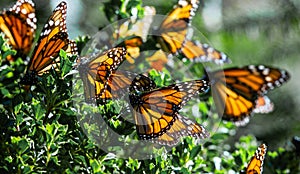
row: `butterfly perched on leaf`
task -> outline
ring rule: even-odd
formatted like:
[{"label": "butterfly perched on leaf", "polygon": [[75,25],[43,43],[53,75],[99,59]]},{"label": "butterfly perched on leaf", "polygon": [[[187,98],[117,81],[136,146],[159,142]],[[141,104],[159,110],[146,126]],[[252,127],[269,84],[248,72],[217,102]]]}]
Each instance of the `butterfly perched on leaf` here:
[{"label": "butterfly perched on leaf", "polygon": [[61,49],[65,50],[69,55],[77,55],[77,51],[76,42],[69,40],[66,25],[66,20],[67,4],[63,1],[55,8],[51,16],[50,16],[41,33],[37,43],[34,49],[28,65],[26,72],[24,76],[21,80],[21,83],[27,85],[32,85],[37,81],[36,77],[42,75],[52,68],[56,69],[59,64],[59,53]]},{"label": "butterfly perched on leaf", "polygon": [[36,24],[37,20],[35,14],[35,10],[34,3],[30,0],[18,0],[12,8],[5,10],[0,14],[0,29],[5,35],[8,40],[9,45],[11,45],[13,49],[17,51],[17,56],[8,56],[6,60],[13,61],[19,56],[25,59],[29,53],[33,44],[36,28]]},{"label": "butterfly perched on leaf", "polygon": [[162,22],[159,28],[155,33],[155,35],[159,35],[158,40],[161,46],[164,51],[169,52],[173,54],[177,53],[181,53],[187,59],[191,61],[198,62],[214,62],[220,64],[226,63],[230,63],[229,58],[223,53],[217,50],[206,44],[202,44],[199,42],[194,41],[190,41],[187,37],[189,33],[189,28],[191,21],[197,10],[199,2],[199,0],[179,0],[177,5],[175,5],[173,9]]},{"label": "butterfly perched on leaf", "polygon": [[[105,52],[95,55],[87,57],[82,57],[78,58],[78,63],[77,67],[81,78],[83,82],[84,86],[85,99],[89,102],[93,101],[102,100],[104,101],[112,98],[113,94],[111,93],[110,89],[114,89],[119,86],[114,86],[110,79],[112,79],[112,73],[115,72],[120,65],[125,59],[127,53],[125,47],[118,47],[110,49]],[[123,78],[119,78],[122,82],[127,83]],[[115,78],[117,78],[119,74],[115,74]]]},{"label": "butterfly perched on leaf", "polygon": [[249,162],[245,170],[246,171],[241,171],[241,173],[250,174],[262,174],[263,170],[263,164],[267,150],[267,146],[265,144],[261,144],[256,151],[254,155]]},{"label": "butterfly perched on leaf", "polygon": [[205,138],[209,136],[209,134],[202,125],[180,115],[179,110],[194,96],[200,93],[204,93],[208,90],[209,86],[208,82],[204,80],[197,80],[178,83],[163,87],[157,89],[154,81],[143,75],[138,75],[132,82],[130,88],[129,99],[132,106],[138,137],[143,140],[148,140],[163,145],[173,146],[177,144],[182,136],[191,136],[199,138]]},{"label": "butterfly perched on leaf", "polygon": [[[210,72],[207,72],[207,78],[211,81],[212,87],[211,85],[212,94],[216,108],[218,113],[223,119],[235,122],[236,125],[243,125],[248,124],[249,118],[257,107],[261,107],[258,102],[259,98],[264,96],[268,91],[280,86],[289,80],[290,76],[288,72],[284,70],[267,66],[261,65],[250,65],[240,68],[227,68],[227,69]],[[259,99],[264,101],[264,98]],[[256,112],[260,112],[257,109]]]}]

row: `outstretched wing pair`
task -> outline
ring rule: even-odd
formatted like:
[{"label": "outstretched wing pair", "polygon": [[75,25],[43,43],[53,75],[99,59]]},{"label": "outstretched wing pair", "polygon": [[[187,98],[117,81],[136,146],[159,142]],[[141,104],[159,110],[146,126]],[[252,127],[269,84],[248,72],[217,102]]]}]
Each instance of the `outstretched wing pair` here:
[{"label": "outstretched wing pair", "polygon": [[[60,50],[63,49],[71,55],[77,55],[77,48],[75,42],[68,39],[68,35],[66,27],[66,16],[67,4],[63,1],[56,7],[51,16],[50,16],[41,33],[37,43],[34,49],[28,65],[27,70],[25,75],[21,81],[23,84],[30,85],[35,84],[36,76],[41,75],[49,70],[53,66],[59,65],[59,59],[54,59],[57,58]],[[27,56],[30,51],[32,46],[36,28],[36,22],[34,5],[31,0],[18,0],[14,6],[7,11],[3,12],[0,17],[0,29],[4,32],[10,43],[13,48],[16,49],[19,56]],[[15,58],[10,58],[11,61]]]},{"label": "outstretched wing pair", "polygon": [[136,127],[139,138],[145,140],[150,140],[159,144],[172,146],[177,144],[181,138],[179,137],[190,136],[196,137],[200,139],[208,137],[210,135],[203,126],[179,114],[179,110],[193,97],[197,94],[206,92],[209,87],[208,82],[204,80],[196,80],[178,83],[163,87],[157,89],[153,81],[147,77],[139,74],[132,82],[129,90],[130,92],[129,97],[133,110]]},{"label": "outstretched wing pair", "polygon": [[212,94],[218,113],[223,119],[232,121],[239,125],[245,125],[249,120],[249,118],[253,112],[260,113],[264,113],[272,111],[273,105],[269,99],[265,95],[268,91],[280,86],[284,83],[287,82],[290,77],[289,73],[286,71],[281,69],[260,65],[257,66],[251,65],[240,68],[230,68],[222,70],[212,72],[208,72],[206,76],[211,81],[212,85],[211,90],[212,90]]}]

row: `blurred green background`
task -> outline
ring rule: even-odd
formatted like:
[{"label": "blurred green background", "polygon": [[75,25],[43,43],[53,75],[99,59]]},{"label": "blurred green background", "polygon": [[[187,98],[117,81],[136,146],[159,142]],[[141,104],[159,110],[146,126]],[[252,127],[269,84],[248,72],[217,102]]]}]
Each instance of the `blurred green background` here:
[{"label": "blurred green background", "polygon": [[[269,114],[255,114],[248,125],[237,129],[237,133],[228,141],[233,143],[241,136],[250,133],[254,134],[258,139],[268,143],[270,149],[274,149],[280,146],[285,146],[286,142],[296,135],[300,136],[300,117],[299,115],[300,107],[296,107],[300,104],[300,97],[299,93],[300,83],[297,76],[299,72],[300,63],[299,59],[300,51],[300,0],[246,0],[242,1],[236,0],[212,0],[208,1],[202,1],[194,19],[192,25],[202,32],[212,46],[228,54],[233,63],[226,66],[242,66],[250,64],[261,64],[270,65],[288,70],[291,75],[291,80],[280,88],[273,91],[268,94],[269,98],[275,103],[275,110]],[[97,32],[99,28],[103,27],[109,24],[103,12],[103,4],[108,1],[76,0],[67,0],[68,6],[67,24],[70,35],[73,39],[80,35],[92,35]],[[38,19],[38,28],[41,29],[52,9],[57,5],[59,1],[55,1],[35,0]],[[144,5],[155,6],[157,14],[165,14],[172,9],[172,6],[177,3],[177,0],[165,1],[159,0],[153,1],[143,1]],[[12,0],[2,0],[0,3],[1,7],[9,7],[16,1]]]}]

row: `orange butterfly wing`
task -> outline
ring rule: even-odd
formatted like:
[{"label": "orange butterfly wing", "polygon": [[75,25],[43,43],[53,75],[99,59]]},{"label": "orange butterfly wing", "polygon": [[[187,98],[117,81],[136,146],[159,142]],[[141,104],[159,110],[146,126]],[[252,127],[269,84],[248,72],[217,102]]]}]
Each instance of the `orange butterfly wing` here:
[{"label": "orange butterfly wing", "polygon": [[162,145],[174,146],[174,145],[178,144],[179,141],[181,137],[190,136],[195,137],[199,139],[203,139],[208,137],[210,135],[209,134],[202,125],[198,124],[193,121],[178,114],[176,114],[176,118],[169,130],[164,133],[159,137],[157,139],[153,139],[152,142],[156,142]]},{"label": "orange butterfly wing", "polygon": [[135,63],[135,59],[139,57],[140,55],[140,47],[147,38],[148,32],[150,28],[153,19],[152,19],[155,14],[155,8],[153,7],[145,6],[144,9],[144,15],[142,18],[136,19],[131,18],[123,22],[122,24],[118,25],[116,29],[112,34],[113,37],[110,37],[110,40],[106,42],[109,48],[111,47],[115,47],[115,43],[121,43],[116,46],[119,46],[126,47],[127,52],[126,59],[130,64],[134,64]]},{"label": "orange butterfly wing", "polygon": [[[8,39],[9,40],[9,44],[16,50],[18,55],[24,58],[27,54],[28,55],[31,49],[34,39],[36,27],[36,21],[34,3],[30,0],[18,0],[15,5],[7,11],[3,11],[1,15],[0,16],[0,28]],[[12,61],[15,59],[15,55],[14,57],[8,57],[8,60]]]},{"label": "orange butterfly wing", "polygon": [[108,89],[108,85],[111,85],[111,80],[113,72],[115,72],[120,64],[125,60],[126,49],[122,47],[117,47],[119,48],[114,48],[102,53],[95,56],[87,57],[82,57],[78,59],[78,68],[80,75],[81,79],[83,80],[85,97],[88,102],[97,100],[98,99],[110,99],[113,97],[111,93]]},{"label": "orange butterfly wing", "polygon": [[184,45],[181,50],[181,53],[189,60],[196,62],[213,62],[217,64],[230,63],[231,63],[231,61],[227,56],[226,54],[219,51],[213,48],[206,44],[201,44],[200,42],[186,41],[185,41]]},{"label": "orange butterfly wing", "polygon": [[195,13],[198,7],[199,1],[197,0],[193,0],[189,1],[185,0],[179,0],[178,4],[174,8],[168,15],[166,19],[162,23],[159,30],[158,29],[158,34],[161,35],[159,42],[161,45],[163,50],[171,52],[172,54],[180,52],[189,60],[197,62],[214,62],[218,64],[229,63],[231,62],[229,58],[223,53],[211,47],[206,44],[202,44],[198,42],[189,41],[186,37],[188,33],[188,28],[191,22],[191,20]]},{"label": "orange butterfly wing", "polygon": [[72,56],[76,55],[77,57],[78,53],[78,50],[76,42],[73,40],[69,40],[68,46],[66,50],[64,51],[66,52],[68,56]]},{"label": "orange butterfly wing", "polygon": [[141,46],[143,42],[141,37],[135,36],[137,37],[133,37],[130,39],[124,40],[124,43],[120,45],[127,47],[126,48],[127,52],[126,59],[130,64],[134,64],[136,57],[137,59],[140,55],[140,46]]},{"label": "orange butterfly wing", "polygon": [[61,2],[56,8],[53,12],[53,13],[48,20],[43,29],[37,44],[33,52],[32,58],[30,59],[29,66],[29,71],[37,72],[39,75],[39,71],[44,68],[52,64],[54,58],[58,56],[60,49],[67,49],[69,41],[66,26],[66,9],[67,7],[65,2]]},{"label": "orange butterfly wing", "polygon": [[169,86],[156,89],[152,89],[152,87],[147,87],[142,84],[150,84],[155,82],[141,83],[140,78],[136,78],[131,84],[129,98],[134,111],[134,117],[139,138],[152,141],[164,145],[174,145],[178,142],[178,138],[189,135],[202,138],[208,136],[208,134],[202,126],[186,118],[180,116],[178,113],[182,106],[196,94],[205,92],[208,88],[207,82],[203,80],[198,80],[174,84]]},{"label": "orange butterfly wing", "polygon": [[33,54],[28,65],[26,73],[23,78],[22,83],[27,84],[34,84],[36,79],[35,80],[35,76],[39,76],[43,74],[53,67],[56,68],[59,63],[59,58],[58,56],[61,49],[67,50],[68,52],[73,54],[77,54],[77,50],[75,42],[69,40],[66,27],[66,11],[67,5],[65,2],[61,2],[55,9],[45,25],[39,38],[37,44],[34,49]]},{"label": "orange butterfly wing", "polygon": [[226,119],[232,120],[242,125],[247,123],[248,121],[248,117],[246,116],[250,115],[252,110],[254,106],[253,101],[248,99],[241,95],[240,95],[234,91],[223,84],[217,83],[212,86],[212,94],[218,113],[223,119],[228,120]]},{"label": "orange butterfly wing", "polygon": [[256,151],[254,156],[253,156],[248,164],[247,168],[246,169],[246,173],[249,174],[261,174],[263,171],[263,161],[264,161],[267,150],[267,146],[265,144],[261,144]]},{"label": "orange butterfly wing", "polygon": [[251,65],[246,67],[238,68],[231,68],[214,72],[208,75],[208,76],[212,82],[212,93],[219,115],[223,115],[222,119],[234,121],[238,125],[245,125],[248,121],[251,114],[256,106],[256,101],[259,96],[263,96],[270,90],[280,86],[288,80],[290,76],[289,76],[288,72],[280,69],[259,65],[257,66]]},{"label": "orange butterfly wing", "polygon": [[[164,41],[160,40],[161,45],[162,43],[163,50],[168,51],[169,51],[174,54],[181,50],[181,49],[184,44],[188,30],[189,24],[190,26],[191,19],[194,15],[196,10],[197,10],[199,2],[199,0],[193,0],[189,1],[185,0],[179,0],[177,5],[174,8],[168,15],[164,20],[160,26],[160,30],[159,28],[158,33]],[[166,47],[168,48],[163,48]]]},{"label": "orange butterfly wing", "polygon": [[[99,84],[103,84],[97,81],[96,84],[97,84],[96,91],[96,95],[99,100],[100,103],[106,103],[107,100],[117,99],[121,99],[123,97],[127,94],[128,94],[130,85],[131,85],[132,81],[138,74],[128,71],[116,70],[118,71],[112,71],[110,76],[111,77],[107,78],[107,83],[106,87],[100,87],[103,86]],[[109,68],[105,66],[103,70],[106,69],[106,71],[111,71],[108,69]]]}]

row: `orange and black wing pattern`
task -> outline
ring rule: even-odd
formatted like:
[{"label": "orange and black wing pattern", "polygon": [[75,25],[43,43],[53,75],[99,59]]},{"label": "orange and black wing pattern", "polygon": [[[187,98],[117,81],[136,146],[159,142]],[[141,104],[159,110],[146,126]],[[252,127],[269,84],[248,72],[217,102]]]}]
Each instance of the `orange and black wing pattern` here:
[{"label": "orange and black wing pattern", "polygon": [[48,20],[43,29],[38,40],[37,44],[34,49],[32,56],[28,65],[26,73],[23,79],[23,83],[31,85],[35,83],[35,77],[40,76],[46,72],[52,67],[56,68],[59,63],[59,58],[58,56],[61,49],[66,50],[70,53],[77,54],[76,46],[74,42],[69,40],[67,31],[66,26],[66,16],[67,4],[63,1],[57,6]]},{"label": "orange and black wing pattern", "polygon": [[[181,137],[190,136],[194,137],[198,139],[202,139],[206,138],[210,135],[209,134],[203,126],[195,122],[190,119],[180,115],[181,114],[177,114],[174,116],[175,120],[170,127],[171,128],[157,138],[152,140],[152,142],[156,142],[162,145],[174,146],[175,145],[179,143]],[[140,130],[142,129],[137,129]]]},{"label": "orange and black wing pattern", "polygon": [[64,51],[66,52],[68,56],[78,56],[78,50],[77,46],[76,41],[72,40],[69,40],[68,46],[66,50]]},{"label": "orange and black wing pattern", "polygon": [[263,164],[267,150],[267,146],[265,144],[261,144],[256,151],[254,156],[253,156],[248,164],[247,168],[246,169],[246,174],[262,174],[263,170]]},{"label": "orange and black wing pattern", "polygon": [[129,39],[124,40],[124,42],[119,46],[122,46],[126,47],[127,53],[126,59],[130,64],[134,64],[136,57],[137,59],[140,55],[140,47],[143,43],[142,38],[138,36],[134,36],[136,37],[133,37]]},{"label": "orange and black wing pattern", "polygon": [[206,92],[209,87],[208,82],[204,80],[197,80],[179,83],[164,87],[154,89],[151,80],[147,81],[147,77],[139,76],[134,79],[130,88],[129,98],[133,109],[137,132],[140,139],[147,140],[163,145],[167,145],[172,146],[178,143],[180,137],[189,136],[204,138],[208,136],[208,135],[203,126],[187,118],[180,116],[178,112],[191,98],[197,94]]},{"label": "orange and black wing pattern", "polygon": [[107,66],[104,67],[108,72],[112,72],[107,80],[107,85],[104,87],[102,87],[101,82],[97,81],[96,84],[96,94],[97,98],[100,103],[106,103],[107,100],[113,100],[111,99],[117,100],[121,99],[129,93],[129,88],[133,80],[138,74],[130,71],[123,70],[119,70],[113,71],[109,70]]},{"label": "orange and black wing pattern", "polygon": [[[17,55],[22,57],[24,60],[30,51],[34,40],[37,20],[35,15],[35,11],[34,4],[31,0],[18,0],[13,7],[8,10],[4,10],[0,15],[0,29],[5,35],[8,40],[9,44],[17,51]],[[12,62],[17,56],[11,57],[10,55],[7,59]]]},{"label": "orange and black wing pattern", "polygon": [[257,100],[259,96],[264,96],[268,91],[280,86],[284,83],[287,82],[290,77],[287,71],[281,69],[269,67],[262,65],[254,66],[256,65],[245,66],[247,67],[237,68],[230,68],[213,72],[208,74],[208,78],[212,81],[212,94],[217,110],[219,114],[223,119],[232,121],[239,125],[245,125],[249,121],[249,117],[257,105]]},{"label": "orange and black wing pattern", "polygon": [[217,64],[231,63],[231,61],[225,53],[221,52],[206,44],[201,44],[200,42],[192,41],[187,41],[189,40],[185,41],[183,48],[182,46],[181,52],[185,57],[187,59],[194,62],[213,62]]},{"label": "orange and black wing pattern", "polygon": [[[197,10],[199,2],[199,0],[179,0],[178,3],[163,21],[161,24],[157,34],[161,36],[159,41],[162,46],[162,49],[169,52],[173,54],[179,52],[182,48],[185,42],[187,34],[188,34],[188,28],[191,22],[192,17],[195,15],[195,11]],[[168,48],[163,48],[166,47]]]},{"label": "orange and black wing pattern", "polygon": [[179,0],[177,5],[174,8],[163,21],[159,29],[157,34],[161,36],[158,40],[162,47],[163,51],[169,52],[173,54],[177,53],[181,53],[187,59],[194,62],[213,62],[219,64],[227,63],[231,63],[231,62],[227,55],[221,52],[206,44],[202,44],[199,42],[190,41],[187,37],[190,23],[193,16],[194,16],[199,4],[199,0]]},{"label": "orange and black wing pattern", "polygon": [[150,67],[158,71],[162,71],[165,66],[165,64],[168,62],[168,58],[165,52],[164,52],[160,49],[156,51],[152,54],[152,55],[146,58],[146,61],[149,63]]},{"label": "orange and black wing pattern", "polygon": [[[122,79],[123,73],[121,78],[119,78],[120,74],[116,73],[114,78],[111,77],[112,75],[117,69],[120,65],[125,59],[126,53],[126,49],[123,47],[116,47],[118,48],[113,48],[103,53],[99,54],[95,56],[87,57],[82,57],[78,59],[78,66],[79,73],[84,85],[85,100],[89,102],[94,101],[101,99],[112,99],[113,95],[109,89],[113,89],[120,87],[120,88],[124,86],[120,83],[127,83],[127,81]],[[114,79],[120,79],[122,82],[116,82],[111,80]],[[110,86],[108,90],[108,85]]]}]

